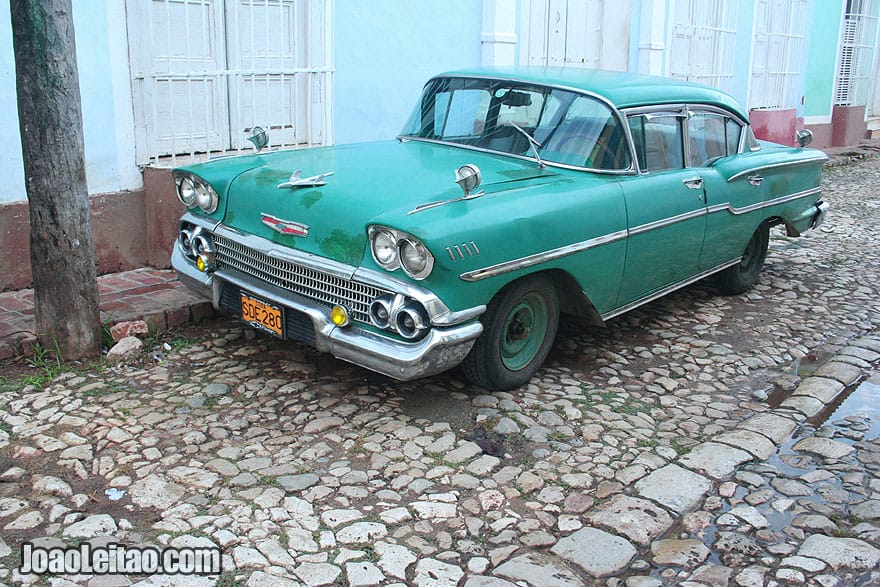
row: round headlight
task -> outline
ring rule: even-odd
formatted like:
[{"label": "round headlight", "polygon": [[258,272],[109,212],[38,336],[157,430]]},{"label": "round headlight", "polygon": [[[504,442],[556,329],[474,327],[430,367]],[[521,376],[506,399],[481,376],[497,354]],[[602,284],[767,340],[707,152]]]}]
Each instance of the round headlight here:
[{"label": "round headlight", "polygon": [[391,232],[384,230],[380,230],[374,233],[372,243],[372,250],[374,258],[379,265],[387,269],[396,266],[398,260],[397,243],[395,236]]},{"label": "round headlight", "polygon": [[179,199],[186,207],[191,208],[196,204],[196,187],[194,181],[189,176],[183,176],[179,181],[177,187],[177,194]]},{"label": "round headlight", "polygon": [[406,238],[400,241],[399,246],[400,263],[405,272],[411,277],[415,279],[423,279],[429,275],[433,267],[433,257],[426,247],[420,242],[414,239]]},{"label": "round headlight", "polygon": [[195,202],[203,211],[210,214],[216,210],[218,202],[218,199],[213,191],[207,186],[201,183],[196,183],[195,192]]}]

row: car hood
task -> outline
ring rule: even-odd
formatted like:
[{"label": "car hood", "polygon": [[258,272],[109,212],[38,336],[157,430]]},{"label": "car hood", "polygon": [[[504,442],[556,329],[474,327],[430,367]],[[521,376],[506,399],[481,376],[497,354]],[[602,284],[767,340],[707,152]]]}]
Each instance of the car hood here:
[{"label": "car hood", "polygon": [[[475,164],[480,168],[483,180],[480,190],[485,190],[487,195],[554,180],[559,174],[553,170],[540,168],[531,161],[421,141],[386,141],[272,153],[253,160],[258,165],[240,173],[230,184],[226,193],[225,224],[240,231],[257,235],[277,243],[353,265],[360,264],[366,251],[367,239],[366,227],[378,218],[392,227],[400,228],[405,219],[431,214],[431,210],[412,215],[406,214],[422,204],[458,198],[464,194],[455,181],[455,170],[464,164]],[[291,188],[278,188],[298,170],[303,178],[332,173],[324,178],[325,185]],[[291,225],[307,226],[307,235],[283,234],[265,223],[267,215]],[[406,221],[407,228],[419,238],[418,222]],[[439,207],[467,206],[468,202],[461,201]]]}]

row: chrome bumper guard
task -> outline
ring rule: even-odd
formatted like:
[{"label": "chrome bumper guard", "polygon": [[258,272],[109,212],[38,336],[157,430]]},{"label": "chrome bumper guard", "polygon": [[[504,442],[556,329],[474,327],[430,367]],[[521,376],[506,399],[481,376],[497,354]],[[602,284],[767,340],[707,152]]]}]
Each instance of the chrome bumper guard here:
[{"label": "chrome bumper guard", "polygon": [[829,207],[828,203],[820,199],[815,205],[816,211],[811,224],[810,228],[813,229],[817,228],[823,223],[826,218]]},{"label": "chrome bumper guard", "polygon": [[[175,245],[172,255],[172,266],[182,283],[213,302],[215,308],[219,309],[221,293],[225,283],[234,284],[268,301],[305,314],[313,322],[315,333],[315,346],[319,351],[331,353],[338,358],[399,380],[410,380],[443,372],[459,364],[467,355],[483,328],[478,320],[446,327],[433,326],[421,340],[410,343],[383,336],[360,327],[355,323],[345,327],[337,327],[330,319],[330,309],[307,299],[285,295],[279,290],[221,270],[213,274],[202,273],[180,253]],[[482,312],[476,312],[466,314],[477,316]]]}]

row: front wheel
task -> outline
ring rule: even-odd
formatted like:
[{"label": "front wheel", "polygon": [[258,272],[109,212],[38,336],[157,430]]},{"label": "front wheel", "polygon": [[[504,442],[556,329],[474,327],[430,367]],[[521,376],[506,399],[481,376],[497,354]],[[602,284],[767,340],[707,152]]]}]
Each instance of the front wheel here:
[{"label": "front wheel", "polygon": [[739,263],[728,268],[718,274],[718,285],[723,295],[734,295],[743,293],[751,288],[757,281],[765,260],[769,243],[769,227],[768,223],[762,223],[753,234],[743,253],[742,259]]},{"label": "front wheel", "polygon": [[527,383],[545,360],[555,339],[559,317],[559,303],[556,289],[551,280],[543,276],[534,276],[510,284],[491,301],[483,318],[484,331],[462,364],[464,375],[475,384],[492,390],[509,390]]}]

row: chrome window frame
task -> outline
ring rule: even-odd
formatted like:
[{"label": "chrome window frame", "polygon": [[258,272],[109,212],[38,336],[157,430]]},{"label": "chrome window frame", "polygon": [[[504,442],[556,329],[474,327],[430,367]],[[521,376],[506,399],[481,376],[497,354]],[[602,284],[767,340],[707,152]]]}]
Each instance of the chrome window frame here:
[{"label": "chrome window frame", "polygon": [[703,168],[686,165],[690,158],[690,146],[688,125],[683,123],[682,128],[684,164],[681,168],[666,169],[654,171],[643,170],[635,154],[635,147],[634,140],[630,133],[629,118],[637,116],[663,115],[680,117],[686,121],[693,115],[706,113],[723,116],[735,121],[741,126],[741,132],[737,152],[726,156],[740,155],[746,152],[753,152],[761,149],[749,149],[747,145],[748,141],[748,133],[751,128],[750,123],[731,111],[715,105],[698,103],[671,103],[624,108],[619,111],[627,119],[626,131],[629,138],[638,175]]},{"label": "chrome window frame", "polygon": [[[638,166],[632,140],[625,117],[617,106],[602,95],[577,88],[532,80],[525,80],[504,76],[460,74],[445,76],[436,76],[428,80],[423,88],[436,81],[442,79],[482,79],[494,82],[509,82],[565,91],[595,99],[610,109],[613,117],[622,126],[628,145],[631,162],[629,168],[617,170],[585,167],[544,160],[543,163],[548,167],[591,172],[606,175],[639,175]],[[494,150],[475,146],[429,138],[401,134],[396,137],[402,142],[414,141],[446,145],[475,151],[502,155],[535,163],[535,157]]]}]

